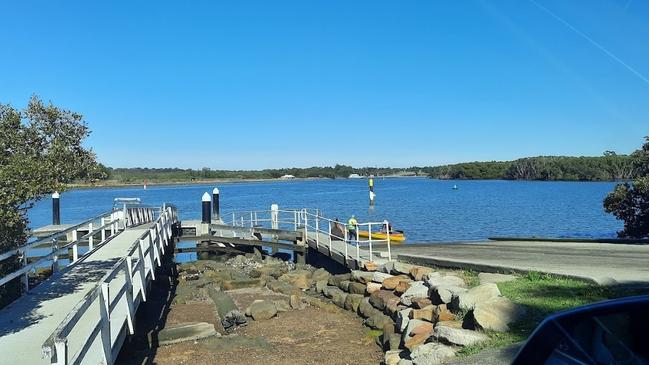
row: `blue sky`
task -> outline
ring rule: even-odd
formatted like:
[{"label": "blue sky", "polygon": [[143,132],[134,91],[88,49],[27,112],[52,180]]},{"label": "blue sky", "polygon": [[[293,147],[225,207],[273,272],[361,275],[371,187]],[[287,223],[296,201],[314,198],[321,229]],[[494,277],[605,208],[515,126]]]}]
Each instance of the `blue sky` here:
[{"label": "blue sky", "polygon": [[3,4],[0,25],[0,102],[23,107],[32,93],[84,115],[93,132],[88,142],[103,163],[115,167],[203,167],[234,169],[345,164],[357,166],[395,166],[428,165],[477,160],[499,160],[538,155],[598,155],[607,149],[627,153],[640,146],[649,128],[649,2],[638,0],[603,0],[401,1],[300,1],[176,1],[172,2],[16,1]]}]

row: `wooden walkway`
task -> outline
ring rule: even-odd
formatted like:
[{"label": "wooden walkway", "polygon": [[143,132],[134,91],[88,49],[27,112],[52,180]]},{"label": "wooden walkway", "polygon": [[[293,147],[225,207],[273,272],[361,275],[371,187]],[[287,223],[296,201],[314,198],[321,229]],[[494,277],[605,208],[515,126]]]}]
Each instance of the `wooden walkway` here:
[{"label": "wooden walkway", "polygon": [[[148,281],[155,278],[153,271],[168,239],[167,233],[161,233],[165,226],[154,222],[127,228],[95,251],[76,263],[63,269],[8,306],[0,310],[0,364],[49,364],[55,362],[65,364],[79,355],[78,363],[93,364],[103,363],[107,356],[113,361],[128,331],[129,306],[135,309],[144,298]],[[59,348],[54,351],[44,345],[48,340],[85,300],[89,305],[79,313],[78,319],[72,323],[69,332],[65,337],[67,353],[62,354]],[[127,257],[132,275],[137,273],[138,281],[121,274],[110,277],[106,287],[109,294],[104,303],[100,300],[93,299],[93,294],[104,279],[116,270],[116,266],[124,263]],[[106,344],[97,333],[102,321],[101,304],[107,304],[110,331],[102,327],[101,334],[108,333],[110,338],[110,354],[106,354]],[[140,260],[131,262],[131,258],[139,248]],[[151,241],[142,239],[148,234],[153,236]],[[127,305],[127,298],[131,299],[131,304]],[[126,291],[130,294],[118,296]],[[145,241],[150,241],[147,249]]]}]

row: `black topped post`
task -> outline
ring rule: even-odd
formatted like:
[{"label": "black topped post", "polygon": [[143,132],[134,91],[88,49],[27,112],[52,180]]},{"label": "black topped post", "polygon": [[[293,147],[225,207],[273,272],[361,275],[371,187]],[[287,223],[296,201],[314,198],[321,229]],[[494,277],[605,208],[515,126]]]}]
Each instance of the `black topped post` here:
[{"label": "black topped post", "polygon": [[211,200],[210,195],[206,192],[205,192],[202,197],[202,223],[207,223],[207,224],[211,223]]},{"label": "black topped post", "polygon": [[213,190],[212,195],[212,207],[213,211],[212,211],[214,219],[218,220],[220,217],[220,210],[219,193],[219,189],[215,187]]},{"label": "black topped post", "polygon": [[52,194],[52,224],[55,225],[60,225],[60,195],[57,191]]}]

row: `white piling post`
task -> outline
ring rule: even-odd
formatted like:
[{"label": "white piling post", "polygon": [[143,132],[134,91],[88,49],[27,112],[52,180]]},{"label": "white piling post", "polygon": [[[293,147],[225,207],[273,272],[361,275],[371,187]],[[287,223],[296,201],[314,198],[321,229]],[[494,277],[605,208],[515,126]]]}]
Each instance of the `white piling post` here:
[{"label": "white piling post", "polygon": [[[274,229],[279,229],[279,208],[278,204],[272,204],[271,207],[271,228]],[[296,226],[296,231],[297,229],[297,224]]]},{"label": "white piling post", "polygon": [[390,243],[391,245],[390,228],[389,223],[386,219],[384,222],[386,228],[387,236],[387,242],[388,256],[388,260],[391,261],[391,250]]},{"label": "white piling post", "polygon": [[72,254],[73,256],[71,262],[73,263],[77,261],[78,259],[78,243],[77,241],[78,233],[76,229],[75,228],[72,232],[72,242],[74,242],[74,244],[72,246]]}]

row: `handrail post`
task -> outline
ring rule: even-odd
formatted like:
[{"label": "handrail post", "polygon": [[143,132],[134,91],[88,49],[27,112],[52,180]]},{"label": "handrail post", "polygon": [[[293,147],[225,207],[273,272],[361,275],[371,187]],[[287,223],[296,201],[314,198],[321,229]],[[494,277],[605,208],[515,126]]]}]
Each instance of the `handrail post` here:
[{"label": "handrail post", "polygon": [[370,223],[368,223],[368,229],[369,253],[369,257],[370,261],[373,261],[372,248],[372,224]]},{"label": "handrail post", "polygon": [[319,246],[319,218],[316,214],[315,221],[315,226],[316,244],[317,249]]},{"label": "handrail post", "polygon": [[236,217],[234,212],[232,212],[232,225],[234,228],[235,224],[235,219]]},{"label": "handrail post", "polygon": [[105,241],[106,237],[105,234],[105,219],[103,216],[100,221],[101,233],[101,242]]},{"label": "handrail post", "polygon": [[357,260],[360,264],[360,256],[359,239],[359,235],[358,225],[356,225],[356,245],[356,252]]},{"label": "handrail post", "polygon": [[74,242],[74,244],[72,246],[72,258],[71,263],[73,263],[77,261],[78,259],[78,242],[75,241],[77,241],[78,233],[76,229],[72,231],[72,242]]},{"label": "handrail post", "polygon": [[93,250],[94,242],[93,224],[91,221],[89,224],[89,232],[90,236],[88,238],[88,252],[92,251]]},{"label": "handrail post", "polygon": [[387,236],[387,242],[388,256],[388,260],[391,261],[391,246],[390,248],[391,241],[390,243],[391,239],[390,234],[391,234],[390,230],[390,226],[388,221],[386,219],[384,222],[386,228]]},{"label": "handrail post", "polygon": [[332,232],[331,221],[328,221],[328,238],[329,252],[331,255],[332,243]]},{"label": "handrail post", "polygon": [[[22,281],[23,279],[23,285],[24,291],[26,294],[29,290],[29,273],[30,272],[26,271],[23,276]],[[23,267],[27,265],[28,263],[28,256],[27,258],[28,253],[28,249],[26,247],[23,251],[22,259]]]},{"label": "handrail post", "polygon": [[109,287],[108,283],[102,283],[101,286],[99,296],[99,301],[101,321],[101,341],[103,349],[104,361],[107,364],[112,364],[112,343],[110,331],[110,306]]},{"label": "handrail post", "polygon": [[250,213],[250,226],[251,228],[254,227],[254,215],[252,211]]}]

